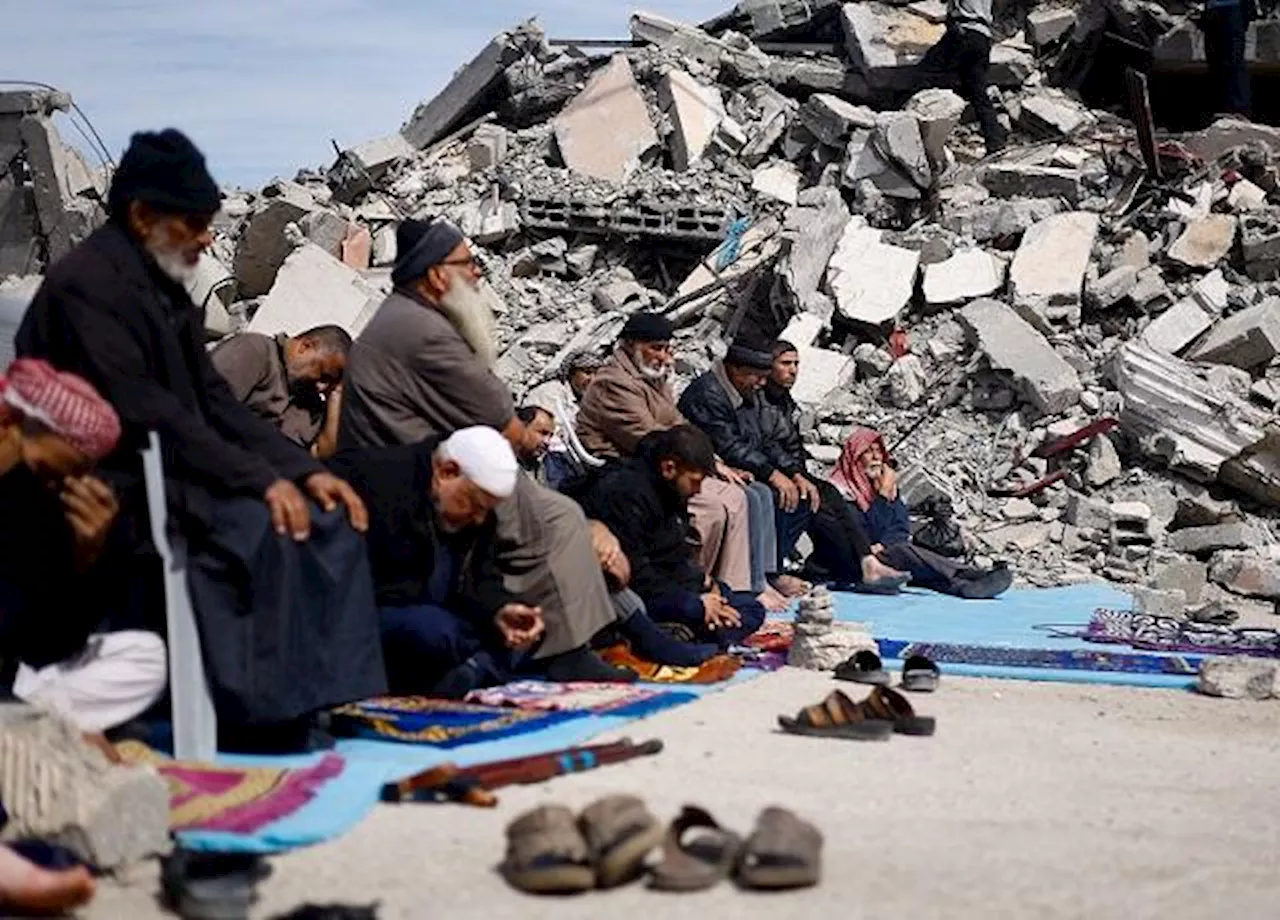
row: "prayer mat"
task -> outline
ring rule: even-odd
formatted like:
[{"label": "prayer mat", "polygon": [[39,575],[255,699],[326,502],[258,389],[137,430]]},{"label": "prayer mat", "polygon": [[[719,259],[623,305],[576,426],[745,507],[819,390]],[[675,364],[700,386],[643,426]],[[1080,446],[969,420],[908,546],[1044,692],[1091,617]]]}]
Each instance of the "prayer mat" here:
[{"label": "prayer mat", "polygon": [[636,718],[697,699],[697,694],[635,685],[592,682],[573,682],[561,683],[527,680],[471,692],[466,698],[468,703],[538,712],[573,712]]},{"label": "prayer mat", "polygon": [[794,622],[790,620],[774,619],[766,619],[762,627],[744,641],[745,646],[767,652],[781,652],[785,655],[790,650],[794,635]]},{"label": "prayer mat", "polygon": [[923,656],[939,664],[963,664],[967,665],[1145,674],[1157,674],[1193,676],[1197,674],[1201,658],[1193,656],[1116,653],[1084,649],[1043,649],[884,640],[879,640],[878,644],[882,658],[901,661],[913,655]]},{"label": "prayer mat", "polygon": [[1100,608],[1095,611],[1086,629],[1070,634],[1092,642],[1130,645],[1134,648],[1153,651],[1198,653],[1204,655],[1241,655],[1259,657],[1280,657],[1280,631],[1262,628],[1238,628],[1180,620],[1170,617]]},{"label": "prayer mat", "polygon": [[332,712],[335,733],[373,740],[393,741],[447,748],[480,742],[488,742],[537,731],[588,715],[583,712],[543,712],[469,704],[460,702],[422,697],[381,697],[336,708]]},{"label": "prayer mat", "polygon": [[628,646],[620,644],[600,651],[600,656],[612,666],[631,670],[637,674],[641,681],[663,683],[713,684],[728,680],[743,666],[739,659],[726,655],[715,656],[697,667],[678,667],[658,664],[638,658]]},{"label": "prayer mat", "polygon": [[151,764],[168,784],[170,796],[170,828],[175,831],[205,831],[252,835],[269,825],[295,813],[313,799],[320,787],[341,775],[346,761],[340,754],[327,753],[313,766],[298,768],[233,767],[204,763],[173,761],[137,742],[124,742],[116,747],[125,762]]}]

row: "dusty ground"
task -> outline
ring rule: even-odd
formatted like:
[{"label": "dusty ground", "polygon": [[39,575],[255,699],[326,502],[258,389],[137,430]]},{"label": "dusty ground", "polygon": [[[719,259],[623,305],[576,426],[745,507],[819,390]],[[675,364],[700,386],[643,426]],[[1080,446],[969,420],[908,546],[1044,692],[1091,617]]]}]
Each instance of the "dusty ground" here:
[{"label": "dusty ground", "polygon": [[[382,806],[349,836],[335,843],[277,859],[256,917],[270,917],[308,901],[382,902],[381,918],[512,918],[572,920],[605,916],[710,917],[975,918],[1122,918],[1126,920],[1227,917],[1244,920],[1280,917],[1280,703],[1235,703],[1171,691],[951,679],[933,697],[915,697],[920,711],[939,718],[939,734],[930,740],[904,737],[879,744],[801,739],[774,732],[774,716],[821,698],[833,684],[820,675],[785,670],[631,726],[632,738],[664,738],[668,749],[658,757],[506,792],[493,813],[453,806]],[[638,886],[566,900],[540,900],[516,894],[492,871],[503,850],[503,827],[519,810],[548,801],[583,806],[599,794],[638,792],[664,820],[689,801],[708,807],[724,823],[746,831],[762,806],[778,802],[817,822],[826,836],[823,885],[801,893],[765,896],[741,893],[729,885],[695,896],[660,895]],[[106,887],[87,917],[131,919],[156,915],[153,871],[126,888]]]}]

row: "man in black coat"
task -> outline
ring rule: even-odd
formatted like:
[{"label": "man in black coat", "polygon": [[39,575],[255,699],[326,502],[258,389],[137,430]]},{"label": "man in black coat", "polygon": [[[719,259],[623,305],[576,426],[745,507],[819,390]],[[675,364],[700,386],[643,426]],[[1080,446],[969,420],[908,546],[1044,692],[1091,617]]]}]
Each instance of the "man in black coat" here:
[{"label": "man in black coat", "polygon": [[[298,720],[318,709],[380,692],[384,686],[368,572],[358,570],[362,541],[347,527],[335,528],[331,512],[343,505],[356,531],[368,527],[364,505],[350,488],[237,401],[203,349],[203,319],[183,288],[212,239],[209,228],[221,198],[199,151],[179,131],[135,134],[115,173],[108,198],[109,222],[53,266],[36,294],[15,340],[19,355],[43,358],[90,381],[118,411],[126,436],[99,468],[120,493],[121,522],[132,556],[116,563],[138,569],[134,595],[120,603],[122,615],[163,622],[154,602],[159,573],[149,535],[139,453],[150,430],[160,434],[170,508],[190,549],[192,573],[219,570],[201,563],[210,554],[226,563],[218,532],[255,536],[272,527],[281,542],[300,544],[279,552],[331,558],[349,583],[325,593],[344,602],[311,610],[295,602],[306,587],[271,604],[280,622],[255,622],[252,631],[233,608],[258,610],[251,593],[264,581],[251,573],[231,590],[234,565],[193,590],[215,698],[221,720],[257,725]],[[315,522],[324,524],[324,539],[302,546],[313,534],[308,497],[320,506]]]},{"label": "man in black coat", "polygon": [[692,640],[718,643],[722,648],[739,642],[759,629],[765,618],[765,609],[750,592],[735,592],[709,578],[697,565],[693,549],[687,506],[707,476],[714,475],[717,458],[709,440],[701,431],[687,424],[656,431],[642,438],[633,457],[607,464],[581,496],[586,513],[605,524],[617,537],[631,565],[631,589],[642,598],[653,621],[683,625]]}]

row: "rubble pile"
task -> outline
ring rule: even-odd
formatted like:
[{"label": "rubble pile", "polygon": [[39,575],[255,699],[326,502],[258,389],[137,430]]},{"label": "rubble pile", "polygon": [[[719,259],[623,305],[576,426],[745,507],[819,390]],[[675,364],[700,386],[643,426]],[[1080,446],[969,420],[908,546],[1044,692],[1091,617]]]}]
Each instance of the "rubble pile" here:
[{"label": "rubble pile", "polygon": [[331,167],[228,196],[193,295],[207,310],[211,337],[239,329],[286,334],[331,321],[358,333],[388,288],[397,220],[446,214],[464,229],[501,300],[498,372],[519,396],[554,374],[571,351],[610,344],[629,312],[663,309],[680,325],[677,369],[683,381],[706,369],[738,330],[780,335],[800,348],[802,371],[795,391],[815,461],[832,464],[852,424],[880,428],[899,460],[903,496],[916,511],[949,501],[973,554],[1012,561],[1024,582],[1050,586],[1099,576],[1134,586],[1138,607],[1177,613],[1280,600],[1280,556],[1270,530],[1280,502],[1280,198],[1277,194],[1280,130],[1231,119],[1145,148],[1125,108],[1090,109],[1078,92],[1116,63],[1108,42],[1157,50],[1160,62],[1203,60],[1203,43],[1179,50],[1187,18],[1152,1],[1088,0],[1012,8],[997,26],[992,90],[1014,142],[988,158],[963,100],[949,88],[919,88],[916,64],[943,33],[944,4],[747,0],[702,27],[640,12],[630,19],[630,42],[552,42],[532,20],[497,36],[394,134],[344,150]]}]

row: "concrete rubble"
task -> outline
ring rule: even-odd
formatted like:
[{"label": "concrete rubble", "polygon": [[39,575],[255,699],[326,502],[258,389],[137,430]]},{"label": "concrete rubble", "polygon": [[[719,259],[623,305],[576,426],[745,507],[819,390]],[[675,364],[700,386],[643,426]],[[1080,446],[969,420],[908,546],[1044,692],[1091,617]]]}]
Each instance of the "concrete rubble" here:
[{"label": "concrete rubble", "polygon": [[[637,11],[611,35],[555,40],[535,20],[513,25],[482,48],[396,131],[346,146],[335,160],[251,190],[230,189],[190,293],[205,310],[209,341],[245,328],[274,334],[334,321],[357,334],[389,287],[398,220],[444,215],[461,225],[505,310],[497,319],[498,370],[518,398],[553,376],[573,349],[608,347],[630,311],[664,309],[677,324],[678,386],[709,367],[732,330],[790,338],[801,352],[796,396],[816,473],[830,466],[853,425],[877,427],[895,447],[904,499],[922,516],[930,500],[947,499],[968,546],[987,561],[1008,560],[1026,584],[1061,585],[1101,577],[1137,590],[1135,603],[1167,610],[1270,601],[1277,573],[1270,551],[1280,504],[1280,129],[1207,113],[1193,133],[1166,132],[1156,104],[1163,181],[1150,183],[1127,107],[1117,47],[1152,51],[1154,102],[1160,75],[1203,67],[1203,41],[1179,8],[1117,0],[997,7],[992,98],[1012,140],[1006,151],[987,157],[971,109],[954,90],[924,82],[916,66],[944,32],[945,4],[823,0],[743,0],[703,25]],[[62,93],[0,93],[0,161],[19,165],[0,176],[0,356],[46,265],[101,220],[102,179],[56,137],[52,118],[71,104]],[[859,644],[809,625],[798,646],[829,665]],[[1250,67],[1269,67],[1276,20],[1251,28]],[[1080,442],[1055,453],[1054,443],[1085,430]]]}]

